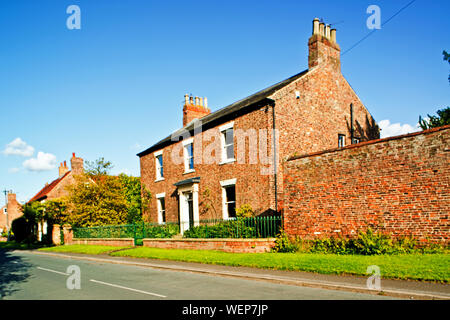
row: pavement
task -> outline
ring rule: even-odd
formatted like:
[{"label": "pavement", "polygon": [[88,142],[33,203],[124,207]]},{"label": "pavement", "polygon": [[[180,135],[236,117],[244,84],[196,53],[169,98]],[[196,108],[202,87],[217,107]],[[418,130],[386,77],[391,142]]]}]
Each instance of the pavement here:
[{"label": "pavement", "polygon": [[[430,282],[381,279],[381,290],[367,289],[367,277],[336,275],[328,275],[304,272],[260,269],[256,268],[224,266],[184,262],[136,258],[114,257],[106,255],[92,255],[69,253],[55,253],[35,251],[14,251],[14,255],[19,256],[48,258],[63,259],[100,265],[103,269],[110,265],[131,266],[169,273],[160,274],[165,280],[170,274],[180,276],[180,273],[207,276],[207,280],[201,278],[202,282],[218,287],[223,286],[227,288],[232,278],[240,281],[234,283],[240,289],[239,283],[245,281],[247,289],[249,285],[255,290],[260,290],[261,295],[243,296],[249,299],[296,299],[300,297],[307,299],[343,299],[383,299],[388,298],[424,300],[450,300],[450,285]],[[192,294],[185,296],[171,293],[171,299],[223,299],[220,295],[197,296]],[[262,293],[274,289],[277,285],[289,294],[284,295],[270,296]],[[192,283],[185,283],[180,280],[186,286],[192,286]],[[262,287],[258,289],[253,286],[258,286],[257,281]],[[264,288],[269,284],[276,286]],[[295,287],[304,291],[295,291]],[[246,292],[255,292],[251,290],[244,290]],[[187,282],[195,280],[188,279]],[[227,277],[228,281],[223,282]]]}]

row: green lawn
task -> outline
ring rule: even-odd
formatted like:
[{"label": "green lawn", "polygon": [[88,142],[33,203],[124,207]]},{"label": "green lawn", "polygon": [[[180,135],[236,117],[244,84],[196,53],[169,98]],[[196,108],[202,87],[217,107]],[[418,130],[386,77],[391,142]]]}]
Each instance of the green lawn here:
[{"label": "green lawn", "polygon": [[21,243],[17,243],[14,241],[9,241],[7,242],[0,242],[0,249],[13,250],[28,250],[40,248],[44,247],[47,245],[39,244],[31,244]]},{"label": "green lawn", "polygon": [[125,249],[130,247],[101,246],[103,245],[69,245],[65,246],[59,246],[44,248],[39,249],[39,251],[53,252],[66,253],[75,253],[92,254],[96,255],[97,254],[104,254],[108,253],[112,251]]},{"label": "green lawn", "polygon": [[[215,251],[164,249],[141,247],[127,249],[122,247],[76,245],[40,249],[40,251],[71,252],[95,254],[108,253],[112,256],[116,256],[194,262],[223,265],[253,267],[271,269],[304,271],[328,274],[339,274],[366,275],[367,267],[371,265],[379,265],[382,278],[423,280],[449,283],[450,279],[450,254],[421,254],[387,255],[370,256],[354,255],[285,253],[228,253]],[[110,252],[114,250],[122,251]]]}]

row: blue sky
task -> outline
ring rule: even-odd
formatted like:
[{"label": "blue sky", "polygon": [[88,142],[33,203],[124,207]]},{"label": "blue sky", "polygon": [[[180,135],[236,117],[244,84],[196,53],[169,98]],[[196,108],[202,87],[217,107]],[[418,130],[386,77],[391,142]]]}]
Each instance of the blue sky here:
[{"label": "blue sky", "polygon": [[[139,176],[139,162],[136,154],[181,126],[183,94],[188,93],[207,97],[210,108],[214,111],[301,71],[307,69],[307,45],[313,18],[322,18],[328,23],[336,23],[338,42],[343,52],[369,33],[366,24],[368,6],[374,4],[380,6],[382,23],[411,0],[367,1],[279,1],[271,0],[218,1],[70,0],[1,0],[0,5],[0,34],[2,42],[0,53],[0,188],[13,190],[21,201],[27,201],[46,184],[57,178],[57,168],[51,164],[69,160],[72,152],[90,161],[102,157],[114,163],[113,173],[124,172]],[[399,124],[385,129],[393,134],[416,125],[419,115],[434,114],[437,109],[450,105],[449,65],[442,60],[442,50],[450,51],[449,20],[450,2],[418,0],[382,28],[342,57],[342,72],[377,121],[388,120],[390,124]],[[81,10],[81,30],[69,30],[66,26],[67,6],[77,4]]]}]

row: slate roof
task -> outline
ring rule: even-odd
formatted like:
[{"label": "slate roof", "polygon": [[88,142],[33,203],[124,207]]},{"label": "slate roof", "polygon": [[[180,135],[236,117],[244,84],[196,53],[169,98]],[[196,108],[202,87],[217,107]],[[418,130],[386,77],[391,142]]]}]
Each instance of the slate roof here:
[{"label": "slate roof", "polygon": [[[267,105],[273,102],[273,101],[267,98],[277,91],[289,84],[305,75],[309,70],[304,71],[273,85],[254,94],[216,111],[201,118],[202,129],[205,129],[229,118],[234,118],[247,111],[252,110],[251,107]],[[179,137],[181,133],[186,131],[193,132],[195,124],[200,122],[197,118],[182,128],[174,132],[174,133],[158,142],[149,148],[137,154],[137,156],[141,157],[160,149],[177,141],[173,141],[171,137]]]}]

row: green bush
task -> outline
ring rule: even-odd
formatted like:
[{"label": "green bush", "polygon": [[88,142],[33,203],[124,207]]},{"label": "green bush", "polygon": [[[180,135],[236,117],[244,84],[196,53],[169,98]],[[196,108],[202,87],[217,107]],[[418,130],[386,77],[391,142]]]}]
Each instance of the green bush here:
[{"label": "green bush", "polygon": [[372,255],[393,253],[393,242],[390,236],[379,233],[374,233],[370,228],[365,232],[360,232],[356,239],[352,239],[348,241],[348,246],[354,249],[355,253],[363,255]]},{"label": "green bush", "polygon": [[282,230],[277,236],[275,241],[275,245],[272,250],[276,252],[292,253],[295,252],[299,251],[300,247],[300,245],[298,241],[292,242],[290,240],[286,233]]},{"label": "green bush", "polygon": [[247,218],[252,217],[254,216],[254,212],[250,204],[245,204],[236,209],[236,216],[239,218]]},{"label": "green bush", "polygon": [[32,233],[32,224],[28,222],[26,218],[22,216],[12,221],[11,228],[14,235],[14,240],[19,243],[25,241],[31,242],[34,241],[34,237]]},{"label": "green bush", "polygon": [[255,228],[246,225],[244,221],[240,220],[231,220],[212,225],[213,226],[204,225],[193,227],[186,231],[184,233],[183,237],[186,238],[251,238],[255,237]]},{"label": "green bush", "polygon": [[179,233],[179,229],[178,225],[169,224],[167,225],[156,226],[146,227],[145,230],[145,235],[144,233],[145,238],[171,238],[175,235]]},{"label": "green bush", "polygon": [[380,233],[374,233],[370,228],[364,232],[359,232],[357,237],[353,239],[335,238],[337,237],[309,240],[301,240],[303,239],[290,240],[284,232],[280,233],[277,238],[273,250],[276,252],[291,252],[314,253],[343,254],[373,255],[390,254],[430,253],[444,253],[448,250],[441,245],[432,243],[427,245],[419,245],[416,239],[408,237],[399,238],[394,240],[391,236]]}]

